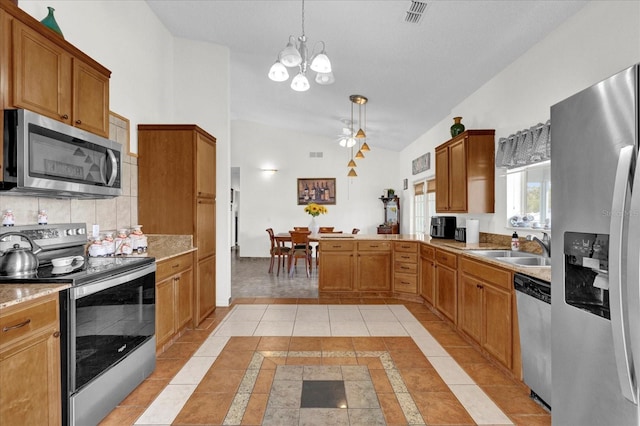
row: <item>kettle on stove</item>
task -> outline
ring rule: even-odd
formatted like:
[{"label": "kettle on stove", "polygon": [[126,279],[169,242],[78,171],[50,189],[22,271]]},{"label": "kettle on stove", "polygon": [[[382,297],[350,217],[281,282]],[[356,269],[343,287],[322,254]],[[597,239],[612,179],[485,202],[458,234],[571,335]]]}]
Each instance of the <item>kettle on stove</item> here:
[{"label": "kettle on stove", "polygon": [[7,249],[0,257],[0,275],[11,277],[28,277],[35,274],[39,265],[38,259],[35,255],[43,249],[28,236],[19,232],[9,232],[1,235],[0,240],[12,235],[19,236],[29,242],[31,248],[21,247],[18,243],[14,244],[12,248]]}]

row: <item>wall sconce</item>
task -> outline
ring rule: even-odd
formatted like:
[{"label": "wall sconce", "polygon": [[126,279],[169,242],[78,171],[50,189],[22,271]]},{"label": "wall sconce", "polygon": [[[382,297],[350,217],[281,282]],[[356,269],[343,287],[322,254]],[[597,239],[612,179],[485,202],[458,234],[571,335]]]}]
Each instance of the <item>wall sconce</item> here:
[{"label": "wall sconce", "polygon": [[262,171],[264,175],[269,176],[271,176],[275,174],[278,170],[279,169],[268,168],[264,168],[260,170]]}]

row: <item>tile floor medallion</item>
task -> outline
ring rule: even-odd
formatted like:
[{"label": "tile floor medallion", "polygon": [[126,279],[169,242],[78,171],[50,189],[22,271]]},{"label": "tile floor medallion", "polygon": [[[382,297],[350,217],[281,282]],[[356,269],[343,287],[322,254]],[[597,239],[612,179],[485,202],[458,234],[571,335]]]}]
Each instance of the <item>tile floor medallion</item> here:
[{"label": "tile floor medallion", "polygon": [[[473,356],[474,350],[454,338],[458,335],[440,331],[436,324],[447,325],[440,321],[432,321],[433,325],[420,321],[403,305],[301,305],[249,304],[234,306],[136,421],[138,425],[407,425],[501,425],[550,424],[550,416],[527,397],[515,381],[502,374],[492,375],[498,369]],[[418,316],[429,313],[425,308]],[[427,327],[438,336],[437,341]],[[455,360],[448,351],[455,353]]]}]

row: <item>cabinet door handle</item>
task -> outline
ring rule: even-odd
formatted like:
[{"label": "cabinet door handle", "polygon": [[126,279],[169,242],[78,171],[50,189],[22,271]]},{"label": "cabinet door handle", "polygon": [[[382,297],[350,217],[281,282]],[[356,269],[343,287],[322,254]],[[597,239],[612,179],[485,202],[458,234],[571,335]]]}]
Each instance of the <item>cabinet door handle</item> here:
[{"label": "cabinet door handle", "polygon": [[53,337],[56,338],[60,337],[60,331],[57,331],[57,330],[53,333]]},{"label": "cabinet door handle", "polygon": [[332,248],[340,248],[343,246],[341,245],[332,245]]},{"label": "cabinet door handle", "polygon": [[371,248],[377,248],[380,246],[376,245],[370,245]]},{"label": "cabinet door handle", "polygon": [[80,121],[79,119],[75,121],[75,124],[82,124],[81,119]]},{"label": "cabinet door handle", "polygon": [[410,269],[410,268],[405,266],[401,266],[401,269]]},{"label": "cabinet door handle", "polygon": [[65,120],[69,118],[68,114],[65,114],[60,117]]},{"label": "cabinet door handle", "polygon": [[31,319],[28,319],[18,324],[16,324],[12,326],[7,326],[3,327],[3,332],[7,332],[16,329],[21,328],[27,325],[31,322]]}]

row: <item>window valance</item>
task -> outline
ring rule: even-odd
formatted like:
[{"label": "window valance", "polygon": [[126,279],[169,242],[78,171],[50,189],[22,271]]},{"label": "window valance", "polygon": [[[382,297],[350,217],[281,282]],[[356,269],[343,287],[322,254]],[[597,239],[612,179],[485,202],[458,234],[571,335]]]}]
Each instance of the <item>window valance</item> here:
[{"label": "window valance", "polygon": [[512,168],[525,166],[550,159],[550,119],[545,123],[540,123],[530,128],[519,131],[505,138],[499,138],[498,145],[496,156],[496,167],[501,167]]}]

